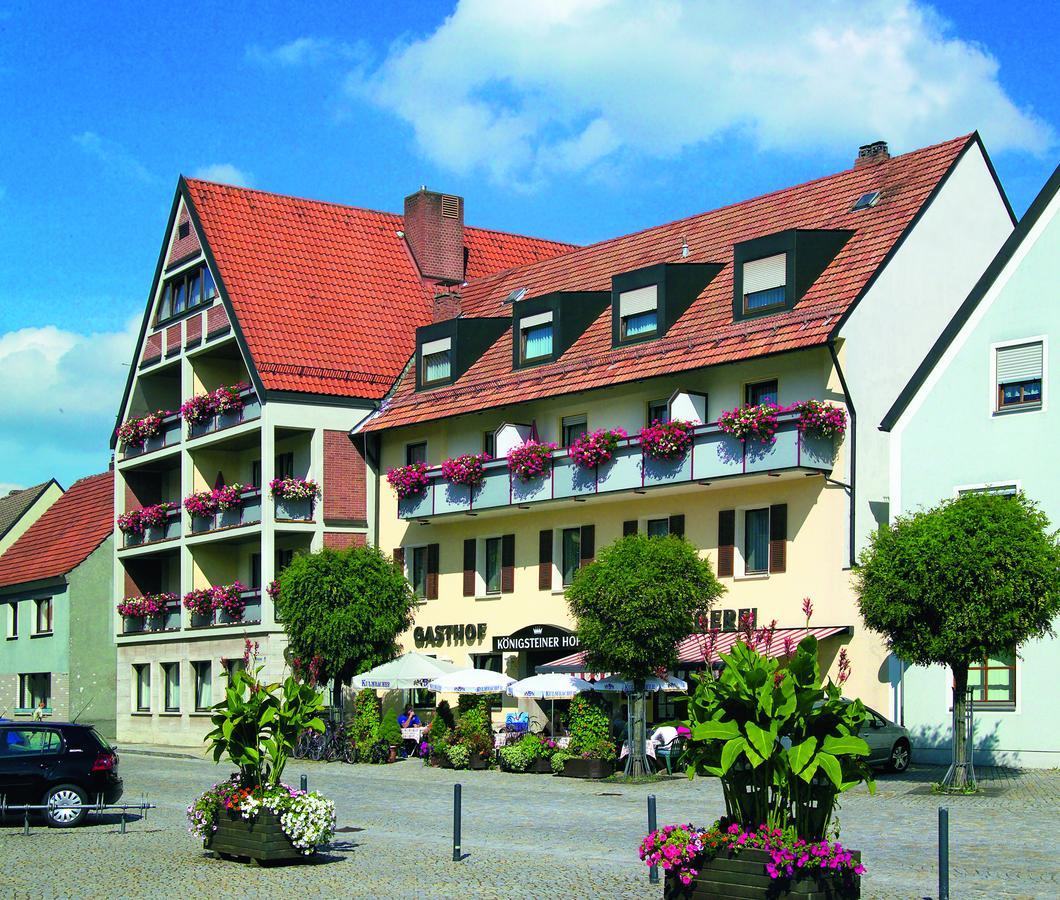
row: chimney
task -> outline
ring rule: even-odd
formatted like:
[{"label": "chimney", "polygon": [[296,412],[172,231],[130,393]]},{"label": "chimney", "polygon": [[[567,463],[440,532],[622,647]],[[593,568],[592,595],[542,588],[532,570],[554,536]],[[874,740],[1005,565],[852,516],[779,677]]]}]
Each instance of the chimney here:
[{"label": "chimney", "polygon": [[419,191],[404,199],[404,227],[405,237],[422,277],[448,285],[461,284],[465,275],[465,254],[463,236],[464,201],[462,197],[437,193],[421,187]]},{"label": "chimney", "polygon": [[867,165],[878,163],[886,160],[890,158],[887,142],[880,140],[859,147],[858,154],[853,168],[858,168]]}]

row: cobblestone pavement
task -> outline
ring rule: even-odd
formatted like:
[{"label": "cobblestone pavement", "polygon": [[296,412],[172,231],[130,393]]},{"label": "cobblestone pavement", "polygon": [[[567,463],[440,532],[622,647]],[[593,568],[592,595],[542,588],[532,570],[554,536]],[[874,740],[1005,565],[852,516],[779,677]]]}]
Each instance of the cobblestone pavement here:
[{"label": "cobblestone pavement", "polygon": [[[300,773],[338,804],[340,830],[335,845],[317,861],[291,867],[261,869],[213,859],[185,831],[184,808],[197,793],[230,771],[203,760],[126,754],[120,763],[130,801],[146,791],[159,808],[120,836],[113,815],[76,830],[50,830],[35,824],[28,838],[14,822],[0,828],[0,895],[11,898],[106,897],[384,897],[465,898],[552,897],[661,898],[661,887],[650,885],[635,850],[645,831],[647,793],[657,794],[660,823],[683,821],[706,823],[722,810],[719,784],[713,778],[635,786],[493,772],[455,772],[424,768],[415,760],[384,767],[291,763],[285,780],[297,784]],[[1060,772],[984,772],[985,796],[946,798],[951,817],[951,897],[1060,897],[1055,845],[1060,829]],[[942,773],[921,768],[901,776],[881,776],[874,798],[862,787],[844,797],[839,815],[845,844],[862,850],[870,871],[864,882],[865,898],[925,898],[936,894],[937,808],[943,800],[925,791]],[[464,785],[463,862],[451,861],[452,784],[459,780]]]}]

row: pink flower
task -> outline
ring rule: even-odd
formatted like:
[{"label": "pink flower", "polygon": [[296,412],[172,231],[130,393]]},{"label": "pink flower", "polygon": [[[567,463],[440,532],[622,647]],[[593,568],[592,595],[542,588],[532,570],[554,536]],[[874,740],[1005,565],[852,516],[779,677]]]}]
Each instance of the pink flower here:
[{"label": "pink flower", "polygon": [[389,469],[387,473],[387,481],[395,491],[399,499],[403,499],[421,494],[425,491],[429,483],[428,468],[425,463],[413,463],[408,465]]},{"label": "pink flower", "polygon": [[676,420],[666,423],[661,423],[656,420],[650,425],[642,429],[639,434],[643,453],[650,458],[662,461],[670,461],[682,459],[692,444],[695,423]]},{"label": "pink flower", "polygon": [[553,442],[545,442],[533,440],[529,440],[523,444],[512,448],[507,455],[508,469],[516,476],[525,481],[544,476],[551,461],[552,453],[559,446]]},{"label": "pink flower", "polygon": [[619,441],[628,437],[626,432],[621,427],[611,429],[602,429],[581,435],[569,448],[569,456],[575,463],[584,468],[594,468],[610,460],[617,450]]},{"label": "pink flower", "polygon": [[466,454],[445,460],[441,466],[442,476],[452,483],[464,485],[474,488],[481,484],[485,478],[483,464],[491,460],[491,456],[485,452],[478,454]]},{"label": "pink flower", "polygon": [[718,420],[719,429],[745,442],[749,438],[753,438],[764,444],[772,443],[778,424],[778,415],[787,410],[775,403],[768,402],[758,405],[747,405],[722,412]]}]

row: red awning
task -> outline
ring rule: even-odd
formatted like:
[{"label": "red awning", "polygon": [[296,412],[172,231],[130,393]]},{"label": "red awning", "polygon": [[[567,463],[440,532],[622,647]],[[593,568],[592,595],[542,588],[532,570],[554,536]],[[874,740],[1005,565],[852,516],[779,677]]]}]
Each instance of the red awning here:
[{"label": "red awning", "polygon": [[[853,626],[827,626],[810,628],[776,628],[768,647],[764,645],[754,648],[771,658],[787,655],[789,645],[793,650],[803,638],[811,635],[820,640],[841,634],[852,634]],[[586,671],[586,652],[580,651],[537,667],[537,673],[557,672],[570,673],[588,680],[600,680],[607,677],[612,673],[595,673]],[[678,666],[691,668],[706,663],[712,635],[708,634],[697,634],[688,637],[678,644]],[[729,652],[742,636],[742,632],[718,632],[709,662],[720,661],[720,654]]]}]

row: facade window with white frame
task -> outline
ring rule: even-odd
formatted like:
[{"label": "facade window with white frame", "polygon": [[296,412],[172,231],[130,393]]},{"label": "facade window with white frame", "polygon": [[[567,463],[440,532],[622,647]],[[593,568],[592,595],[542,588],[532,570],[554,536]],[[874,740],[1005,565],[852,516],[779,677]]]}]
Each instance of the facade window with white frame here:
[{"label": "facade window with white frame", "polygon": [[451,337],[424,343],[421,348],[422,365],[421,384],[428,385],[443,382],[449,380],[451,376]]},{"label": "facade window with white frame", "polygon": [[550,359],[553,353],[553,314],[550,310],[542,313],[523,317],[519,323],[519,358],[521,363],[530,363]]},{"label": "facade window with white frame", "polygon": [[426,464],[427,460],[427,441],[421,441],[412,443],[406,444],[406,465],[421,464]]},{"label": "facade window with white frame", "polygon": [[587,433],[587,419],[585,415],[575,416],[564,417],[561,422],[562,432],[562,447],[568,448],[580,437]]},{"label": "facade window with white frame", "polygon": [[650,337],[658,334],[658,285],[650,285],[623,292],[619,296],[619,341],[629,341]]},{"label": "facade window with white frame", "polygon": [[14,639],[18,637],[19,632],[18,611],[19,607],[17,602],[10,602],[5,604],[6,608],[5,613],[6,637],[9,639]]},{"label": "facade window with white frame", "polygon": [[43,700],[45,709],[51,707],[51,673],[26,673],[19,675],[19,707],[23,709],[37,709]]},{"label": "facade window with white frame", "polygon": [[150,664],[133,664],[133,680],[135,708],[137,712],[149,712],[151,708],[151,669]]},{"label": "facade window with white frame", "polygon": [[743,314],[753,314],[783,308],[786,303],[786,254],[783,253],[743,263]]},{"label": "facade window with white frame", "polygon": [[997,411],[1017,409],[1040,408],[1043,400],[1044,346],[1042,340],[996,348],[996,353]]},{"label": "facade window with white frame", "polygon": [[427,545],[408,548],[408,577],[416,597],[422,599],[426,598],[427,594],[428,550]]},{"label": "facade window with white frame", "polygon": [[561,535],[561,569],[562,583],[564,587],[569,586],[573,581],[575,575],[581,564],[581,527],[563,529]]},{"label": "facade window with white frame", "polygon": [[485,538],[483,549],[483,567],[482,571],[486,594],[501,594],[502,550],[502,537]]},{"label": "facade window with white frame", "polygon": [[747,384],[745,388],[745,404],[755,406],[767,403],[777,404],[779,393],[777,379]]},{"label": "facade window with white frame", "polygon": [[180,662],[162,663],[164,689],[164,711],[170,713],[180,711]]},{"label": "facade window with white frame", "polygon": [[745,574],[760,574],[769,572],[769,539],[770,535],[769,516],[769,507],[757,509],[749,509],[744,511],[744,544],[743,553]]},{"label": "facade window with white frame", "polygon": [[53,607],[52,598],[48,597],[35,600],[35,624],[34,633],[39,635],[50,634],[53,629]]},{"label": "facade window with white frame", "polygon": [[194,675],[194,697],[195,711],[200,712],[208,711],[212,705],[212,662],[207,661],[193,661],[191,665]]},{"label": "facade window with white frame", "polygon": [[656,422],[661,424],[665,424],[669,422],[669,403],[667,399],[648,401],[646,423],[649,427]]},{"label": "facade window with white frame", "polygon": [[973,704],[985,705],[997,708],[1014,708],[1016,703],[1016,655],[1013,651],[991,655],[984,660],[969,667],[968,676],[968,687],[971,692]]}]

